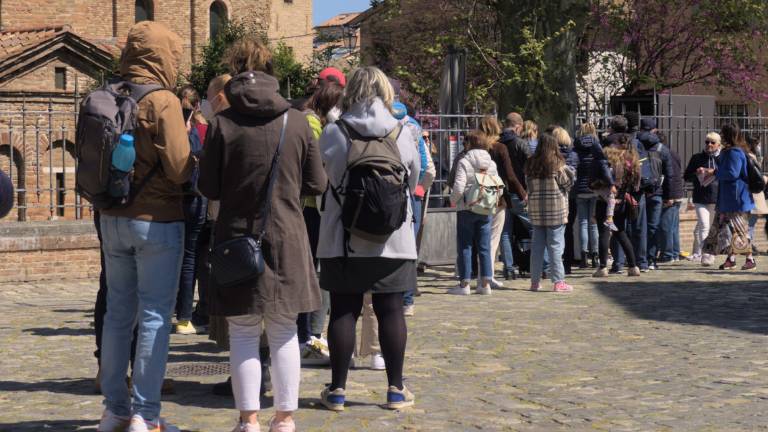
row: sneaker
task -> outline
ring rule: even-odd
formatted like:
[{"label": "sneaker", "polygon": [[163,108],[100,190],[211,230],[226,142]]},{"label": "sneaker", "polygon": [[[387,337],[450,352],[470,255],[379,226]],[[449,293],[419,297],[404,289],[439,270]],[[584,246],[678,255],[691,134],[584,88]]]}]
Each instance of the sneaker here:
[{"label": "sneaker", "polygon": [[530,291],[534,292],[538,292],[541,288],[541,287],[540,283],[531,283],[530,290]]},{"label": "sneaker", "polygon": [[627,272],[627,276],[632,277],[638,277],[642,274],[641,273],[640,269],[636,266],[634,267],[632,267],[628,268]]},{"label": "sneaker", "polygon": [[332,391],[330,389],[330,384],[325,387],[321,393],[320,398],[321,404],[325,406],[328,410],[339,412],[344,410],[345,398],[345,393],[344,389],[338,388]]},{"label": "sneaker", "polygon": [[650,267],[642,267],[644,268],[640,268],[641,273],[646,273],[650,271],[651,271]]},{"label": "sneaker", "polygon": [[197,334],[197,331],[190,320],[180,320],[175,326],[175,334],[188,335]]},{"label": "sneaker", "polygon": [[607,268],[603,267],[602,268],[598,268],[592,275],[592,277],[599,278],[609,277],[609,272]]},{"label": "sneaker", "polygon": [[697,262],[701,263],[702,261],[702,255],[698,254],[692,254],[686,259],[689,261],[693,262]]},{"label": "sneaker", "polygon": [[557,281],[554,286],[554,291],[556,292],[563,293],[572,292],[574,288],[563,281]]},{"label": "sneaker", "polygon": [[498,281],[494,278],[492,278],[490,283],[490,287],[493,289],[498,289],[503,287],[503,283],[499,281]]},{"label": "sneaker", "polygon": [[745,271],[754,270],[756,267],[756,262],[754,258],[752,259],[747,259],[745,263],[741,268],[741,270]]},{"label": "sneaker", "polygon": [[287,421],[285,420],[278,423],[274,416],[269,422],[269,432],[296,432],[296,427],[295,423],[292,419]]},{"label": "sneaker", "polygon": [[412,406],[414,405],[415,399],[414,395],[405,387],[401,390],[394,386],[390,386],[387,392],[387,399],[386,408],[388,409],[397,410]]},{"label": "sneaker", "polygon": [[234,432],[260,432],[260,426],[258,423],[254,424],[250,423],[244,423],[239,419],[238,418],[236,427],[231,431]]},{"label": "sneaker", "polygon": [[179,428],[166,422],[163,418],[159,418],[155,421],[148,421],[138,414],[134,414],[131,418],[129,428],[128,426],[127,432],[180,432]]},{"label": "sneaker", "polygon": [[613,274],[620,275],[624,273],[622,268],[612,266],[609,271],[609,274]]},{"label": "sneaker", "polygon": [[412,305],[405,305],[403,309],[403,312],[404,316],[414,316],[415,310],[415,305],[411,304]]},{"label": "sneaker", "polygon": [[101,419],[97,428],[97,432],[124,432],[129,425],[131,421],[130,417],[119,416],[113,413],[109,409],[105,409],[102,415]]},{"label": "sneaker", "polygon": [[313,336],[311,336],[309,341],[306,342],[301,348],[301,364],[305,366],[310,365],[314,366],[330,364],[329,352],[326,346],[324,348],[321,341]]},{"label": "sneaker", "polygon": [[714,260],[714,256],[709,254],[703,254],[701,257],[701,265],[704,267],[709,267],[713,265],[714,265],[715,261]]},{"label": "sneaker", "polygon": [[605,223],[604,221],[604,226],[606,226],[612,232],[617,232],[619,231],[617,226],[615,225],[613,221],[606,221]]},{"label": "sneaker", "polygon": [[476,294],[481,295],[491,295],[492,291],[492,288],[490,284],[489,285],[483,286],[478,285],[477,289],[476,290]]},{"label": "sneaker", "polygon": [[384,359],[381,353],[373,353],[371,356],[370,365],[370,369],[375,370],[386,370],[386,367]]},{"label": "sneaker", "polygon": [[647,269],[647,271],[659,270],[658,264],[654,263],[650,263]]},{"label": "sneaker", "polygon": [[725,262],[719,266],[720,271],[721,270],[728,270],[732,269],[736,267],[736,263],[734,258],[734,260],[729,259],[728,257]]},{"label": "sneaker", "polygon": [[447,291],[447,294],[456,295],[462,295],[466,296],[471,294],[469,285],[464,286],[460,285],[457,285]]}]

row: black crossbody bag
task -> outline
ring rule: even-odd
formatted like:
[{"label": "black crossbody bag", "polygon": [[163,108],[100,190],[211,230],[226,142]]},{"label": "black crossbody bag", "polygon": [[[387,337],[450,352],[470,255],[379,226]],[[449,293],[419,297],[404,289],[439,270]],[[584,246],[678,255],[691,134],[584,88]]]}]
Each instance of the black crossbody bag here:
[{"label": "black crossbody bag", "polygon": [[275,155],[272,161],[266,196],[266,204],[261,228],[257,236],[247,236],[231,239],[214,246],[210,255],[211,275],[216,285],[220,287],[231,287],[257,278],[265,271],[265,266],[262,249],[262,242],[266,232],[266,227],[271,214],[271,202],[274,185],[279,165],[279,160],[285,137],[288,115],[287,111],[283,116],[280,140]]}]

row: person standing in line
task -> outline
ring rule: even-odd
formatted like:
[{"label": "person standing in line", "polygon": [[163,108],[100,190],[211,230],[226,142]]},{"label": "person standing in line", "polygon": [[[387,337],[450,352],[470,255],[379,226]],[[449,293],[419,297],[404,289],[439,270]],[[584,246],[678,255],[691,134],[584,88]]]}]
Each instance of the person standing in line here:
[{"label": "person standing in line", "polygon": [[[501,126],[495,116],[486,116],[480,121],[479,130],[482,134],[482,138],[487,141],[489,152],[505,185],[505,191],[511,189],[519,196],[526,196],[525,190],[515,174],[508,151],[506,146],[498,140],[501,133]],[[499,206],[493,217],[491,232],[491,261],[495,264],[502,234],[506,223],[506,212],[510,204],[509,193],[504,193],[503,199],[499,199]],[[514,264],[511,249],[509,253],[504,253],[504,269],[511,269]],[[491,288],[496,289],[504,285],[492,277],[491,282]]]},{"label": "person standing in line", "polygon": [[465,138],[468,144],[469,151],[458,163],[456,170],[455,182],[452,186],[451,203],[456,206],[457,212],[456,219],[459,285],[448,290],[448,294],[461,295],[469,295],[472,276],[472,258],[473,244],[477,245],[479,262],[478,273],[477,294],[488,295],[492,292],[491,283],[493,272],[493,262],[491,254],[492,217],[487,214],[479,214],[472,211],[470,205],[467,201],[467,195],[478,182],[476,174],[498,175],[497,167],[488,151],[491,143],[484,134],[478,131],[471,131]]},{"label": "person standing in line", "polygon": [[[167,361],[172,313],[177,294],[183,254],[184,234],[184,221],[182,185],[189,180],[194,164],[187,136],[180,102],[171,90],[175,86],[177,69],[182,55],[182,39],[158,22],[146,21],[134,25],[129,32],[120,63],[120,72],[123,79],[138,84],[159,84],[165,89],[148,94],[138,104],[138,125],[134,132],[136,158],[133,166],[135,183],[147,179],[145,185],[127,207],[101,210],[100,221],[107,281],[107,310],[104,321],[101,361],[101,388],[105,398],[105,410],[97,430],[140,432],[152,430],[178,431],[160,417],[160,395]],[[126,386],[125,378],[130,356],[131,336],[138,321],[138,329],[131,392]]]},{"label": "person standing in line", "polygon": [[[193,323],[193,307],[195,287],[198,279],[197,266],[198,254],[202,240],[201,236],[207,216],[207,199],[200,194],[195,184],[189,184],[186,188],[183,200],[185,220],[185,240],[179,290],[177,296],[175,333],[184,335],[195,334],[206,330],[208,322],[200,321]],[[196,90],[191,86],[184,86],[178,93],[182,106],[182,113],[185,120],[191,148],[196,157],[200,156],[204,143],[207,127],[207,123],[200,112],[200,98]],[[202,301],[206,294],[198,289],[199,299]]]},{"label": "person standing in line", "polygon": [[[511,189],[505,190],[505,198],[508,206],[505,223],[500,242],[505,263],[513,263],[513,249],[512,244],[514,235],[513,231],[515,218],[519,218],[525,228],[530,232],[531,228],[527,210],[527,196],[525,180],[524,166],[531,154],[530,145],[520,137],[524,126],[524,121],[520,113],[512,112],[506,116],[503,130],[499,140],[507,147],[514,173],[522,187],[522,193]],[[514,266],[510,268],[505,267],[505,278],[515,274],[516,270]],[[516,263],[520,265],[524,263]]]},{"label": "person standing in line", "polygon": [[[573,228],[576,220],[577,212],[575,192],[573,188],[570,188],[568,198],[568,220],[565,227],[564,239],[565,243],[563,257],[563,264],[566,276],[572,274],[572,266],[575,252]],[[576,169],[579,161],[578,154],[574,151],[572,138],[564,128],[557,126],[552,129],[552,134],[558,142],[558,146],[567,166],[573,172],[575,178]]]},{"label": "person standing in line", "polygon": [[542,288],[540,283],[544,262],[543,256],[545,252],[549,254],[549,274],[554,286],[554,292],[571,292],[574,288],[566,283],[563,262],[565,224],[568,220],[568,196],[574,181],[575,173],[571,167],[567,166],[559,147],[557,138],[546,132],[541,137],[535,153],[527,163],[525,168],[528,191],[529,213],[533,227],[531,259],[531,291],[538,291]]},{"label": "person standing in line", "polygon": [[538,145],[538,139],[539,135],[538,130],[538,126],[535,122],[530,120],[524,121],[522,130],[520,136],[528,145],[531,156],[535,151]]},{"label": "person standing in line", "polygon": [[342,101],[341,121],[326,127],[320,140],[320,148],[332,188],[345,187],[349,148],[354,144],[352,136],[359,142],[367,139],[378,139],[396,148],[407,173],[405,216],[404,222],[381,243],[352,233],[346,234],[342,224],[342,205],[338,197],[326,197],[324,209],[322,213],[318,256],[321,268],[321,287],[331,294],[331,308],[328,335],[332,373],[331,383],[321,391],[321,403],[330,410],[341,411],[345,408],[347,376],[355,343],[355,325],[361,313],[365,293],[371,292],[373,308],[379,323],[379,342],[385,362],[388,385],[386,407],[390,409],[400,409],[414,404],[414,395],[404,386],[402,377],[407,335],[407,329],[403,309],[403,294],[416,284],[416,248],[410,199],[417,185],[420,172],[420,159],[409,130],[402,128],[392,114],[395,93],[386,75],[375,67],[364,67],[356,70],[348,81]]},{"label": "person standing in line", "polygon": [[[574,150],[578,156],[577,173],[575,186],[579,240],[582,259],[580,268],[584,269],[588,267],[588,259],[591,259],[592,268],[598,268],[598,240],[599,236],[595,213],[597,196],[590,186],[595,178],[594,174],[600,161],[605,159],[602,148],[597,137],[597,132],[593,123],[583,123],[580,128],[578,136],[574,144]],[[611,211],[611,224],[613,219]]]},{"label": "person standing in line", "polygon": [[688,260],[708,265],[712,265],[713,257],[702,255],[702,248],[704,241],[708,234],[715,215],[715,206],[717,202],[718,188],[718,183],[714,174],[709,174],[709,170],[715,170],[721,150],[721,136],[716,132],[709,132],[705,138],[705,147],[703,151],[692,155],[684,174],[684,180],[693,184],[692,202],[696,213],[697,223],[694,229],[694,238],[691,255]]},{"label": "person standing in line", "polygon": [[715,175],[719,183],[715,220],[704,243],[704,252],[711,255],[726,254],[726,261],[720,266],[720,270],[729,270],[736,267],[736,254],[746,255],[746,260],[741,270],[752,270],[757,267],[753,256],[748,231],[748,216],[755,205],[748,186],[748,158],[750,154],[749,148],[737,124],[730,123],[723,126],[720,133],[723,146],[716,168],[705,170],[706,175]]},{"label": "person standing in line", "polygon": [[323,193],[328,183],[315,139],[305,116],[279,94],[279,84],[272,74],[271,52],[258,38],[245,37],[231,46],[226,55],[229,68],[235,75],[224,89],[231,107],[216,116],[209,125],[208,141],[200,166],[199,188],[208,199],[221,201],[215,229],[213,250],[215,255],[219,245],[247,237],[260,239],[264,270],[257,276],[223,286],[214,263],[210,300],[211,314],[227,317],[229,326],[232,385],[239,417],[233,432],[259,431],[261,372],[260,344],[263,326],[266,332],[271,353],[275,415],[269,422],[270,432],[291,432],[296,430],[293,413],[297,409],[301,368],[296,321],[298,313],[316,310],[321,306],[320,294],[301,209],[301,196],[313,196]]},{"label": "person standing in line", "polygon": [[[665,263],[679,261],[680,257],[680,209],[682,204],[685,200],[685,190],[682,167],[680,157],[675,151],[670,148],[669,153],[670,176],[665,181],[662,187],[663,191],[662,195],[664,204],[661,215],[659,248],[660,262]],[[666,137],[662,132],[657,132],[661,143],[666,145]]]}]

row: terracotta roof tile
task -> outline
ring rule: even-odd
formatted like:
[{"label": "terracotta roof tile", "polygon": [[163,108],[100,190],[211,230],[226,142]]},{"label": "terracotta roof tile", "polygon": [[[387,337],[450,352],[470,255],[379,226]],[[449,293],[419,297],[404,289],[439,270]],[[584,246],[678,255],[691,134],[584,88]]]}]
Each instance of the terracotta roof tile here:
[{"label": "terracotta roof tile", "polygon": [[317,26],[315,28],[325,27],[329,27],[342,26],[353,20],[355,18],[360,15],[359,11],[354,13],[345,13],[337,15],[336,16]]},{"label": "terracotta roof tile", "polygon": [[20,52],[31,45],[35,45],[47,40],[51,39],[59,34],[70,30],[69,26],[62,25],[51,26],[35,28],[17,29],[11,29],[0,32],[0,59],[4,59]]}]

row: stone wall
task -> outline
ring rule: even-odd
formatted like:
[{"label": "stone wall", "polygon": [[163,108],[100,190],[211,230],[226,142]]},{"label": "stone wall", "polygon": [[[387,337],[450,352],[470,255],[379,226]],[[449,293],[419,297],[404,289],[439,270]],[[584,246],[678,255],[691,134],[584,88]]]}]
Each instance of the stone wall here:
[{"label": "stone wall", "polygon": [[312,0],[271,0],[272,4],[268,36],[273,43],[283,41],[294,50],[297,60],[304,62],[311,60],[313,49],[313,35],[312,12],[313,4]]}]

